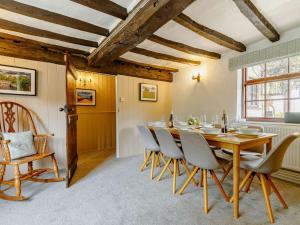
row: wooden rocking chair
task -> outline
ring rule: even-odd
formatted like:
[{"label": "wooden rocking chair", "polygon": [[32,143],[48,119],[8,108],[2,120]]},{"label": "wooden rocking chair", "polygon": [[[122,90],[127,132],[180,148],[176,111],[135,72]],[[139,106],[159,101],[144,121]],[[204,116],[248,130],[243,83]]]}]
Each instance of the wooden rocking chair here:
[{"label": "wooden rocking chair", "polygon": [[[0,198],[2,199],[16,201],[25,200],[26,198],[21,195],[21,181],[26,180],[37,182],[56,182],[65,180],[59,177],[59,172],[56,160],[53,152],[46,152],[48,140],[49,137],[53,136],[53,134],[37,134],[35,126],[31,115],[28,109],[21,105],[17,103],[11,102],[5,101],[7,102],[0,102],[0,150],[2,154],[2,161],[0,161],[0,185],[2,184],[12,186],[14,186],[16,191],[16,196],[10,196],[6,194],[0,188]],[[9,146],[10,140],[3,140],[1,133],[6,132],[12,133],[15,132],[29,131],[30,130],[33,134],[34,144],[37,151],[36,154],[25,157],[20,158],[13,160],[11,158]],[[47,157],[51,157],[53,165],[53,169],[48,168],[38,169],[33,169],[33,162]],[[4,180],[4,176],[7,166],[14,166],[14,178],[9,180]],[[49,171],[53,171],[55,175],[55,178],[46,179],[38,178],[38,176],[44,173]],[[21,164],[28,164],[28,172],[22,175],[19,168]]]}]

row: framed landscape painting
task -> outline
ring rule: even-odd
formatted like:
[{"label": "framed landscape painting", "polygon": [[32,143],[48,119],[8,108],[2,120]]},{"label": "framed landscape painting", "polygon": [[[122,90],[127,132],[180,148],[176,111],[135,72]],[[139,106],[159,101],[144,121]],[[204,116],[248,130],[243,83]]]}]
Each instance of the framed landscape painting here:
[{"label": "framed landscape painting", "polygon": [[76,105],[81,106],[95,106],[96,104],[96,90],[88,89],[76,89]]},{"label": "framed landscape painting", "polygon": [[140,100],[143,101],[148,101],[155,102],[159,99],[157,97],[158,89],[157,85],[148,84],[142,83],[140,83]]},{"label": "framed landscape painting", "polygon": [[0,65],[0,94],[26,95],[31,96],[35,96],[36,94],[36,70],[32,69],[16,67],[3,65]]}]

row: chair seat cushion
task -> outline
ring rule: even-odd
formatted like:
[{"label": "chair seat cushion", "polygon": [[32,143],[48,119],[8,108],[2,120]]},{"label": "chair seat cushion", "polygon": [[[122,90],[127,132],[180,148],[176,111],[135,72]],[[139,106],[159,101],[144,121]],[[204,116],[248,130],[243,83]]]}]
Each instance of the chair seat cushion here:
[{"label": "chair seat cushion", "polygon": [[240,168],[253,171],[255,172],[259,172],[257,171],[255,170],[257,169],[259,165],[264,159],[263,157],[258,157],[255,159],[254,157],[250,158],[241,157],[240,166]]},{"label": "chair seat cushion", "polygon": [[37,153],[37,152],[34,145],[33,139],[33,135],[31,131],[28,131],[24,132],[6,133],[2,133],[4,140],[8,140],[11,142],[8,144],[10,153],[11,159],[12,160],[32,155]]}]

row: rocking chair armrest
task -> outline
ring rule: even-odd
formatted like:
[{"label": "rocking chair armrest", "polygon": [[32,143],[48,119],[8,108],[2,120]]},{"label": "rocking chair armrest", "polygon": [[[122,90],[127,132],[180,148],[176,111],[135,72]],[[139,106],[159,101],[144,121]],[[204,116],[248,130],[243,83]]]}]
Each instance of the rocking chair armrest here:
[{"label": "rocking chair armrest", "polygon": [[52,134],[34,134],[32,135],[36,138],[46,138],[53,137],[54,136],[53,132]]},{"label": "rocking chair armrest", "polygon": [[8,144],[12,141],[9,140],[0,140],[0,154],[2,154],[3,160],[7,162],[10,162],[11,161],[11,157]]},{"label": "rocking chair armrest", "polygon": [[0,143],[3,144],[8,144],[12,141],[8,140],[0,140]]}]

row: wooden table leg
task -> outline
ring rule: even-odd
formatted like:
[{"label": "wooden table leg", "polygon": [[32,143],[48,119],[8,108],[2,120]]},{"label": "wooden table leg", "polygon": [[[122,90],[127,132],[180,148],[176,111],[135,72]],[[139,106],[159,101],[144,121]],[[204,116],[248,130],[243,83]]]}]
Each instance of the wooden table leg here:
[{"label": "wooden table leg", "polygon": [[233,190],[234,206],[234,210],[233,214],[236,219],[239,217],[239,190],[240,172],[240,149],[239,145],[234,145],[233,150]]},{"label": "wooden table leg", "polygon": [[[272,149],[272,138],[270,138],[268,143],[266,145],[266,156]],[[266,189],[269,196],[271,194],[272,190],[270,185],[266,185]]]}]

